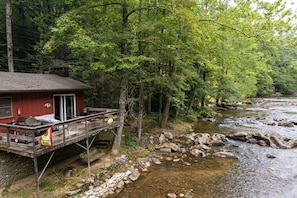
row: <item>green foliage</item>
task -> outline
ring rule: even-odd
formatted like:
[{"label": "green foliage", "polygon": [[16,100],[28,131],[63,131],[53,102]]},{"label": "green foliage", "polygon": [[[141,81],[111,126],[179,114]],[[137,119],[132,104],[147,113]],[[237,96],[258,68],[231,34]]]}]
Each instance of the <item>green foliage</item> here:
[{"label": "green foliage", "polygon": [[[98,107],[111,107],[118,108],[119,91],[124,87],[129,90],[128,97],[137,99],[137,105],[144,103],[146,108],[150,103],[151,109],[144,110],[159,112],[161,118],[179,116],[194,121],[198,118],[211,114],[210,110],[199,108],[213,102],[231,102],[241,100],[247,97],[262,96],[269,96],[274,91],[279,91],[285,94],[296,93],[297,65],[295,58],[297,54],[295,43],[295,35],[296,27],[293,21],[297,18],[290,10],[286,10],[283,1],[279,0],[272,3],[267,1],[250,1],[244,0],[226,1],[141,1],[129,0],[117,2],[110,0],[100,1],[90,0],[86,1],[72,0],[32,1],[25,0],[21,1],[13,1],[13,28],[15,65],[16,71],[37,72],[47,72],[51,67],[62,66],[70,67],[72,71],[71,77],[91,85],[95,88],[85,93],[86,105]],[[1,47],[0,70],[6,70],[6,47]],[[0,14],[5,15],[5,6],[3,2],[0,6]],[[169,112],[164,111],[166,101],[169,101]],[[0,28],[5,33],[5,23],[1,23]],[[7,40],[3,35],[0,39],[4,44]]]},{"label": "green foliage", "polygon": [[53,182],[46,180],[41,180],[39,185],[41,189],[44,189],[46,193],[47,192],[51,192],[55,190],[55,186]]},{"label": "green foliage", "polygon": [[197,117],[200,118],[210,117],[215,115],[215,113],[214,109],[213,109],[209,107],[205,107],[201,108],[198,112],[198,113]]},{"label": "green foliage", "polygon": [[198,116],[199,116],[198,112],[191,110],[190,111],[189,110],[185,116],[185,119],[191,122],[197,122],[198,120]]},{"label": "green foliage", "polygon": [[273,80],[270,75],[267,74],[269,73],[265,73],[259,72],[257,75],[257,95],[260,96],[270,96],[274,91]]},{"label": "green foliage", "polygon": [[57,175],[57,170],[55,168],[51,168],[50,173],[50,175]]},{"label": "green foliage", "polygon": [[144,157],[149,156],[147,155],[151,152],[148,148],[148,150],[146,149],[142,151],[138,153],[137,152],[137,157]]},{"label": "green foliage", "polygon": [[125,145],[133,148],[137,147],[139,144],[136,140],[135,142],[135,135],[134,135],[131,133],[127,133],[125,136]]},{"label": "green foliage", "polygon": [[168,124],[167,122],[167,127],[171,128],[172,130],[175,126],[176,125],[181,124],[184,122],[182,120],[178,119],[171,119],[173,118],[169,119]]},{"label": "green foliage", "polygon": [[5,184],[4,188],[1,193],[1,196],[3,196],[7,195],[11,186],[11,183],[6,183],[8,184]]},{"label": "green foliage", "polygon": [[275,87],[276,91],[282,93],[286,95],[290,95],[295,93],[297,89],[297,80],[293,76],[284,74],[286,75],[279,75],[274,77],[275,83]]}]

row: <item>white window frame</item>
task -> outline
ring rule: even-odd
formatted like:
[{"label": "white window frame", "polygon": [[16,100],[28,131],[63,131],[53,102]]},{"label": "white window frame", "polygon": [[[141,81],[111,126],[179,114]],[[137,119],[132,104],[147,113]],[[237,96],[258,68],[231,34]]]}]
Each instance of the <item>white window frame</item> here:
[{"label": "white window frame", "polygon": [[[66,121],[67,119],[67,109],[65,107],[67,106],[66,101],[66,97],[68,96],[72,96],[73,98],[73,115],[71,116],[75,117],[77,116],[76,113],[77,112],[76,109],[76,95],[74,94],[54,94],[53,97],[54,97],[53,102],[54,100],[54,104],[56,107],[55,101],[55,97],[60,97],[60,104],[58,104],[60,106],[60,117],[61,121]],[[55,112],[54,113],[54,115],[57,113]],[[54,110],[55,111],[55,107],[54,109]]]},{"label": "white window frame", "polygon": [[12,101],[12,97],[0,97],[0,99],[9,99],[10,101],[10,106],[1,106],[1,102],[0,105],[0,113],[1,111],[2,109],[6,109],[10,108],[10,115],[2,115],[0,114],[0,119],[11,117],[13,116],[13,110]]}]

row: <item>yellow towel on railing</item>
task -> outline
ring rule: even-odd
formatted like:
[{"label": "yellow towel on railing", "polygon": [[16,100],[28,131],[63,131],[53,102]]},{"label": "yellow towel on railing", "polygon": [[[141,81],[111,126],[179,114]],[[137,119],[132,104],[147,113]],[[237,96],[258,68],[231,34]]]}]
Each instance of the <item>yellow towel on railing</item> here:
[{"label": "yellow towel on railing", "polygon": [[52,148],[53,146],[52,130],[53,127],[52,126],[41,136],[40,141],[40,143],[41,145],[46,147],[48,148]]}]

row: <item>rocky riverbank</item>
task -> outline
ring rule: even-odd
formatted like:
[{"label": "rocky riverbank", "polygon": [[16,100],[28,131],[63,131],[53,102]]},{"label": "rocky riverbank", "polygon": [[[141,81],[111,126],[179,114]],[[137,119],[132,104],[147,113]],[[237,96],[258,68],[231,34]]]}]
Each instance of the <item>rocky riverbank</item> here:
[{"label": "rocky riverbank", "polygon": [[[228,146],[228,139],[232,139],[254,144],[258,144],[262,146],[266,146],[285,149],[294,148],[297,146],[297,141],[292,139],[282,137],[276,134],[266,134],[245,132],[235,133],[236,134],[226,136],[222,134],[218,134],[196,133],[189,131],[185,133],[176,133],[173,131],[163,130],[160,134],[151,135],[144,138],[143,143],[143,147],[139,148],[138,152],[148,151],[147,157],[139,157],[134,161],[130,161],[128,155],[123,155],[119,157],[115,158],[115,165],[123,171],[116,172],[108,178],[102,181],[102,176],[103,172],[99,176],[94,175],[87,180],[79,181],[76,189],[68,193],[69,196],[74,197],[88,198],[99,197],[114,197],[127,185],[137,180],[142,173],[147,172],[149,168],[152,164],[162,166],[162,163],[170,161],[173,163],[182,163],[183,166],[189,166],[193,165],[188,160],[189,158],[198,160],[199,158],[208,157],[233,158],[236,159],[237,157],[232,151],[226,148],[233,148]],[[196,196],[192,193],[184,194],[177,194],[176,191],[163,196],[172,197],[185,197],[190,198]],[[269,156],[269,158],[273,158],[275,156]],[[101,180],[100,182],[95,180]]]},{"label": "rocky riverbank", "polygon": [[[191,162],[188,161],[189,156],[197,159],[208,156],[227,158],[237,158],[231,151],[225,149],[224,146],[227,142],[226,135],[218,134],[194,133],[190,131],[186,133],[177,133],[173,131],[163,130],[161,134],[151,135],[144,138],[143,147],[138,149],[137,153],[147,151],[147,155],[144,157],[139,157],[134,161],[130,161],[128,155],[123,155],[115,158],[114,164],[111,166],[116,166],[119,171],[107,178],[103,179],[102,175],[106,175],[107,169],[103,170],[98,174],[92,174],[91,178],[78,181],[74,190],[67,192],[68,197],[94,198],[92,197],[110,197],[115,195],[121,191],[125,186],[132,182],[136,181],[143,172],[147,172],[149,168],[152,164],[161,166],[164,161],[171,161],[174,163],[181,163],[185,166],[191,166]],[[167,197],[174,197],[181,196],[190,198],[195,196],[190,193],[181,195],[177,195],[173,192],[167,195]]]}]

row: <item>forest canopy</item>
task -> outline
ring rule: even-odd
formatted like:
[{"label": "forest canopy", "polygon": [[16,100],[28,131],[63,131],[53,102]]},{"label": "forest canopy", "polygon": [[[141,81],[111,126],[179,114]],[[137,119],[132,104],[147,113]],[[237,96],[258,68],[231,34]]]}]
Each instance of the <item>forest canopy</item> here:
[{"label": "forest canopy", "polygon": [[[71,76],[94,87],[95,89],[85,94],[87,105],[99,107],[118,107],[119,93],[125,93],[128,100],[126,105],[130,116],[138,117],[151,112],[159,112],[161,126],[166,126],[168,119],[183,116],[193,121],[207,111],[207,104],[241,101],[249,97],[270,96],[277,91],[287,95],[297,93],[296,28],[296,16],[285,6],[285,2],[281,0],[270,2],[261,0],[104,0],[11,0],[12,14],[12,28],[14,63],[14,69],[18,72],[33,72],[46,73],[53,67],[71,67]],[[7,71],[6,27],[5,23],[1,23],[0,67],[1,71]],[[0,15],[4,22],[6,5],[4,1],[0,5]]]}]

